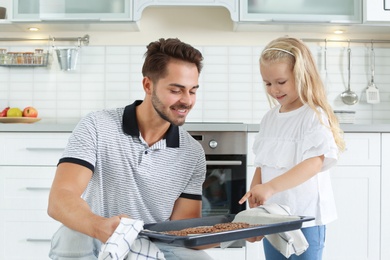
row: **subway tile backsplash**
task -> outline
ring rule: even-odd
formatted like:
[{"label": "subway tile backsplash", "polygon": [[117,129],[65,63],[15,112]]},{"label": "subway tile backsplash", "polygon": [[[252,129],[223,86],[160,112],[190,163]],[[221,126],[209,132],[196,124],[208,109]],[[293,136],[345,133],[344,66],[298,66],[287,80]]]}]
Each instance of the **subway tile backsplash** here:
[{"label": "subway tile backsplash", "polygon": [[[32,67],[28,68],[0,67],[0,109],[7,106],[23,108],[30,105],[36,107],[44,123],[74,123],[91,111],[128,105],[135,99],[143,99],[142,78],[141,71],[145,46],[84,46],[80,49],[76,71],[60,71],[55,52],[52,48],[48,67]],[[204,68],[200,77],[200,88],[197,93],[197,103],[186,122],[228,122],[259,123],[263,115],[268,111],[269,107],[259,72],[258,58],[264,46],[197,46],[204,55]],[[390,123],[390,74],[386,73],[390,70],[390,48],[381,47],[375,48],[375,83],[379,89],[381,101],[379,104],[367,104],[365,97],[365,90],[371,78],[370,65],[370,45],[351,46],[351,87],[359,96],[359,103],[350,107],[341,101],[340,95],[348,86],[347,47],[343,45],[328,47],[325,67],[324,47],[320,44],[310,43],[309,45],[315,57],[327,89],[328,99],[335,110],[351,110],[356,111],[355,123],[366,124]],[[3,46],[10,51],[26,51],[43,46],[18,46],[17,49],[10,46]]]}]

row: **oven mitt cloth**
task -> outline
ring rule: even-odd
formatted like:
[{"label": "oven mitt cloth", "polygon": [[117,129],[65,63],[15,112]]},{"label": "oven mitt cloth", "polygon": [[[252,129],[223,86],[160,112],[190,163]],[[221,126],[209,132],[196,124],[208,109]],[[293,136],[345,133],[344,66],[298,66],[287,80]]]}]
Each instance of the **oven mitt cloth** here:
[{"label": "oven mitt cloth", "polygon": [[[289,207],[278,204],[268,204],[242,211],[237,214],[232,222],[245,222],[252,225],[263,224],[273,224],[295,220],[299,220],[300,216],[292,216]],[[266,235],[265,236],[275,249],[287,258],[294,254],[299,255],[305,252],[309,246],[309,245],[304,235],[301,230],[294,230],[290,231]],[[225,248],[231,245],[234,241],[220,243],[221,248]]]},{"label": "oven mitt cloth", "polygon": [[145,259],[152,260],[165,260],[164,254],[160,251],[158,247],[150,241],[148,237],[139,235],[139,232],[143,230],[144,221],[127,218],[121,218],[120,223],[112,235],[105,244],[101,247],[99,255],[98,260],[141,260]]}]

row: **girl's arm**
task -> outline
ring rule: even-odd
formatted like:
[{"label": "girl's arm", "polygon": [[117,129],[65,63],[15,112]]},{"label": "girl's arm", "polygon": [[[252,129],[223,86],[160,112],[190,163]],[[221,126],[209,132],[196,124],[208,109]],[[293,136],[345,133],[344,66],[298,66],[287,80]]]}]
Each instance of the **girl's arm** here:
[{"label": "girl's arm", "polygon": [[283,191],[290,189],[299,185],[310,179],[312,177],[316,175],[321,169],[323,164],[324,158],[323,154],[322,156],[313,157],[305,160],[295,166],[288,171],[264,184],[261,183],[261,169],[257,168],[251,184],[251,189],[243,196],[239,202],[241,204],[245,202],[248,199],[249,206],[252,208],[264,204],[266,200],[274,194]]}]

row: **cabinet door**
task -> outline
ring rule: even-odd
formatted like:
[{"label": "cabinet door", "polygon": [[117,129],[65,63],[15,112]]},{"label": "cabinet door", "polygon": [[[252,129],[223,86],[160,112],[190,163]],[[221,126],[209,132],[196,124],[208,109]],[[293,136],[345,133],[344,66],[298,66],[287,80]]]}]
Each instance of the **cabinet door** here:
[{"label": "cabinet door", "polygon": [[216,248],[206,249],[205,251],[215,260],[232,260],[245,259],[245,247],[240,247],[242,248],[225,248],[227,249]]},{"label": "cabinet door", "polygon": [[324,259],[339,260],[351,259],[358,260],[375,260],[380,259],[380,191],[380,166],[337,166],[332,171],[332,181],[338,214],[338,219],[327,225],[326,244],[324,252]]},{"label": "cabinet door", "polygon": [[0,166],[0,183],[2,188],[0,192],[0,209],[13,210],[46,210],[48,203],[48,197],[51,185],[56,171],[56,167],[43,167],[21,166]]},{"label": "cabinet door", "polygon": [[371,22],[390,22],[390,1],[388,0],[364,0],[364,22],[370,23]]},{"label": "cabinet door", "polygon": [[390,134],[385,132],[382,136],[382,158],[381,193],[381,221],[382,219],[381,226],[381,259],[390,259],[390,232],[389,234],[390,226]]},{"label": "cabinet door", "polygon": [[70,133],[0,133],[0,165],[29,165],[56,166],[67,144]]},{"label": "cabinet door", "polygon": [[47,213],[48,198],[49,192],[54,175],[56,167],[15,166],[0,166],[0,186],[3,187],[0,191],[0,259],[22,259],[37,260],[48,259],[51,237],[61,224],[50,218]]},{"label": "cabinet door", "polygon": [[14,3],[14,14],[13,21],[22,20],[86,20],[86,21],[90,20],[103,21],[107,20],[111,21],[118,20],[132,20],[132,8],[131,0],[112,0],[108,1],[102,0],[81,0],[83,1],[73,0],[16,0]]},{"label": "cabinet door", "polygon": [[290,1],[276,0],[271,1],[267,0],[240,0],[240,21],[253,21],[276,22],[311,22],[354,23],[361,23],[362,15],[361,0],[345,0],[341,1],[337,0],[327,0],[329,1],[317,0],[308,1],[300,0],[294,0]]},{"label": "cabinet door", "polygon": [[344,152],[340,156],[338,163],[339,166],[361,165],[363,166],[374,165],[379,166],[381,163],[380,157],[381,137],[381,133],[344,133],[344,139],[346,143],[346,148]]}]

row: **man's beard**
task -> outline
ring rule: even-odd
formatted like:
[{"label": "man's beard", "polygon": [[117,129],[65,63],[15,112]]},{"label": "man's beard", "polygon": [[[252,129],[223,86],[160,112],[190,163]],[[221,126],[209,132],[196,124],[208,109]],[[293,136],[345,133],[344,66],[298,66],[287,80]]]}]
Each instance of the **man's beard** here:
[{"label": "man's beard", "polygon": [[[175,120],[170,118],[163,110],[164,106],[156,94],[155,91],[153,91],[152,96],[152,104],[155,110],[161,118],[170,123],[175,125],[180,126],[184,124],[185,122],[185,117],[181,117],[183,118],[182,122],[181,120]],[[188,106],[183,104],[177,104],[172,107],[177,110],[180,109],[186,109],[190,110],[192,106]]]}]

